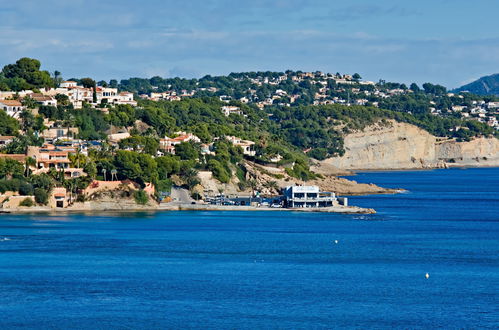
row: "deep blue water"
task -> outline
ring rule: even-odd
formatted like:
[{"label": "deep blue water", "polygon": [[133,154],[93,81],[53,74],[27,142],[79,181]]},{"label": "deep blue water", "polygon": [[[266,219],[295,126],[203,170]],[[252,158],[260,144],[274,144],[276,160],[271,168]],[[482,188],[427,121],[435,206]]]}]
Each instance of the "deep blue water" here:
[{"label": "deep blue water", "polygon": [[376,208],[377,215],[349,215],[265,212],[179,212],[75,215],[0,215],[0,327],[61,328],[297,328],[326,328],[343,327],[366,328],[494,328],[499,326],[499,168],[358,174],[354,180],[409,189],[405,194],[351,197],[351,204]]}]

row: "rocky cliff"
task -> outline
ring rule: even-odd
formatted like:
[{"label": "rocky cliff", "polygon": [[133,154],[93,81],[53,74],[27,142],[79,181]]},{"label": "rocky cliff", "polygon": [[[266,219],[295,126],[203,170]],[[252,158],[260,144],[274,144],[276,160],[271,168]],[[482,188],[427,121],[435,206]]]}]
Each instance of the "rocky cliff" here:
[{"label": "rocky cliff", "polygon": [[377,124],[368,127],[362,131],[349,134],[345,137],[345,146],[346,152],[344,156],[327,159],[322,163],[332,165],[345,170],[357,170],[366,169],[370,170],[389,169],[411,169],[434,168],[453,166],[499,166],[499,140],[495,138],[479,138],[469,142],[458,142],[454,140],[440,139],[413,125],[391,121],[387,125]]}]

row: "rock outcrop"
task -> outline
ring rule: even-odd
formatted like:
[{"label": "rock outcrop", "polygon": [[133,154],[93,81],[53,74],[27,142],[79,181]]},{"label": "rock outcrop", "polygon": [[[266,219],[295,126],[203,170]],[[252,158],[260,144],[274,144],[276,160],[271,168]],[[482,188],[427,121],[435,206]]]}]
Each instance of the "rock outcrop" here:
[{"label": "rock outcrop", "polygon": [[345,170],[357,170],[410,169],[441,168],[451,166],[499,166],[499,140],[495,138],[478,138],[469,142],[458,142],[452,139],[437,138],[424,130],[409,124],[390,121],[388,125],[377,124],[368,127],[361,132],[352,133],[345,136],[345,146],[346,152],[344,156],[327,159],[323,163]]}]

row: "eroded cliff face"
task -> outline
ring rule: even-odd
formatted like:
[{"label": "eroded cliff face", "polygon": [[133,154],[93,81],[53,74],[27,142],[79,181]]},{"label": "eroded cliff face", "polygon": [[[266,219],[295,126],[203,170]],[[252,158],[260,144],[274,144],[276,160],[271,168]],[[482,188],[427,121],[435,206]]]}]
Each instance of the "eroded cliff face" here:
[{"label": "eroded cliff face", "polygon": [[346,152],[344,156],[327,159],[325,163],[346,170],[356,170],[367,169],[371,170],[386,169],[413,169],[445,167],[454,165],[477,166],[499,166],[499,140],[494,138],[481,138],[468,142],[457,142],[453,140],[442,140],[413,125],[391,121],[386,125],[377,124],[366,128],[361,132],[351,133],[345,137],[345,146]]}]

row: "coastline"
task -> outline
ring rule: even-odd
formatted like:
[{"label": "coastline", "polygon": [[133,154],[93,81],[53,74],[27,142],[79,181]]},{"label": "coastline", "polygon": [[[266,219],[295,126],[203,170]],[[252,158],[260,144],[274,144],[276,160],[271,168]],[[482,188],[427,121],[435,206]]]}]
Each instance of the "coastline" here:
[{"label": "coastline", "polygon": [[[175,211],[277,211],[300,212],[334,213],[347,214],[375,214],[376,210],[369,208],[365,208],[354,206],[339,206],[320,208],[273,208],[267,207],[200,204],[174,203],[155,204],[143,206],[131,203],[123,203],[119,201],[107,202],[79,203],[66,208],[52,208],[45,206],[22,207],[5,209],[0,209],[0,214],[18,214],[41,213],[51,214],[109,212],[152,212]],[[457,165],[452,167],[442,168],[375,169],[357,170],[349,174],[348,177],[355,177],[358,172],[394,172],[415,171],[413,172],[452,169],[483,168],[498,168],[499,166],[469,166]],[[389,194],[396,194],[408,191],[401,188],[397,189],[385,188],[380,189],[382,190],[356,194],[355,193],[345,194],[351,196]]]},{"label": "coastline", "polygon": [[271,211],[304,212],[330,213],[353,214],[374,214],[377,212],[373,209],[354,206],[344,206],[340,205],[331,207],[317,208],[273,208],[267,207],[245,206],[215,205],[209,204],[162,204],[155,206],[141,206],[122,208],[117,208],[93,209],[82,207],[56,208],[42,207],[26,207],[0,210],[0,213],[17,214],[42,213],[54,213],[58,214],[71,213],[115,212],[152,212],[175,211]]},{"label": "coastline", "polygon": [[[350,170],[350,174],[340,175],[337,177],[354,177],[359,172],[367,173],[372,172],[401,172],[412,171],[416,172],[423,171],[444,170],[455,169],[462,169],[489,168],[499,168],[499,164],[485,165],[475,165],[457,164],[447,163],[446,167],[440,167],[436,166],[434,167],[418,167],[396,168],[379,168],[375,169],[369,168],[363,169],[359,168],[359,169]],[[389,190],[395,190],[394,194],[396,191],[401,189],[397,189],[383,188]],[[372,195],[370,193],[364,195]]]}]

